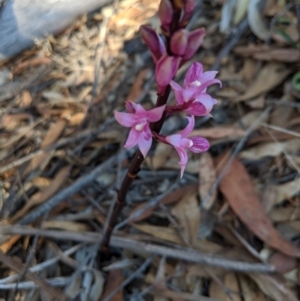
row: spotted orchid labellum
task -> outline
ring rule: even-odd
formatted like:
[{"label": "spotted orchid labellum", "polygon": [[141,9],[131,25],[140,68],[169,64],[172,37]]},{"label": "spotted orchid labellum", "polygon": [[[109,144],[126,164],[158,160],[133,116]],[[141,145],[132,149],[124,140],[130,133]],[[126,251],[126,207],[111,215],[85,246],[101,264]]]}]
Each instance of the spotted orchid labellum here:
[{"label": "spotted orchid labellum", "polygon": [[[203,42],[205,34],[205,28],[196,29],[190,32],[185,28],[196,7],[197,0],[161,0],[158,12],[161,23],[162,34],[164,38],[153,29],[151,27],[143,25],[140,29],[141,36],[151,53],[155,67],[155,76],[158,98],[156,108],[149,110],[144,109],[142,105],[131,102],[126,102],[127,113],[121,112],[115,112],[115,117],[118,122],[125,127],[131,128],[124,147],[127,148],[138,146],[141,153],[145,158],[151,147],[153,139],[172,146],[178,154],[179,158],[179,163],[182,177],[188,161],[188,151],[199,153],[207,151],[209,147],[209,143],[205,138],[196,136],[188,137],[195,127],[195,116],[209,116],[214,106],[218,102],[206,91],[210,86],[216,84],[222,85],[220,80],[216,79],[217,71],[204,71],[202,64],[198,62],[192,63],[185,76],[182,87],[174,79],[179,68],[189,60],[196,53]],[[160,129],[165,119],[169,116],[179,112],[184,112],[188,114],[188,125],[180,132],[166,137],[159,134]],[[168,98],[171,88],[175,95],[176,105],[166,105]]]}]

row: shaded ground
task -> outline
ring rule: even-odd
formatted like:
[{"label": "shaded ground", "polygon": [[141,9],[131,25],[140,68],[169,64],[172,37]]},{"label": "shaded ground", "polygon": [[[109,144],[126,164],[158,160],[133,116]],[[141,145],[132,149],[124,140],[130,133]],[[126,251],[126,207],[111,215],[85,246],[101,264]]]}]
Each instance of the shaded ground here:
[{"label": "shaded ground", "polygon": [[[231,1],[224,5],[218,1],[204,1],[194,16],[190,28],[205,26],[207,33],[203,46],[196,57],[207,69],[220,70],[219,76],[224,88],[212,87],[211,94],[220,101],[212,113],[213,118],[198,118],[195,132],[210,140],[211,146],[209,153],[191,156],[183,179],[179,179],[178,157],[170,148],[158,143],[152,149],[128,196],[128,201],[111,242],[112,256],[101,256],[97,248],[110,208],[115,201],[115,193],[135,151],[122,149],[127,133],[113,119],[113,110],[123,110],[124,101],[129,99],[152,107],[156,96],[151,57],[138,35],[138,27],[145,22],[158,29],[159,23],[156,13],[158,2],[125,0],[80,19],[58,37],[40,41],[36,47],[3,64],[0,69],[0,108],[1,112],[0,147],[0,200],[1,204],[0,249],[0,297],[4,300],[64,300],[66,294],[81,300],[153,300],[157,301],[202,300],[237,301],[298,300],[300,216],[299,205],[300,124],[299,109],[299,40],[296,1],[268,1],[264,10],[257,9],[253,0],[243,13],[243,0],[230,7]],[[163,133],[173,133],[183,128],[185,121],[182,115],[169,118],[163,128]],[[179,73],[182,77],[190,64],[186,64]]]}]

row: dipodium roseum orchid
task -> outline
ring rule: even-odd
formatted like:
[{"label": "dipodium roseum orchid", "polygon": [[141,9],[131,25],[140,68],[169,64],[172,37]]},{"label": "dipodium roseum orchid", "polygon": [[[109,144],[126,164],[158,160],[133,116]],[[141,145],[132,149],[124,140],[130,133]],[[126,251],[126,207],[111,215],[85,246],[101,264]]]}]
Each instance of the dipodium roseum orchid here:
[{"label": "dipodium roseum orchid", "polygon": [[165,109],[165,105],[146,111],[140,104],[136,104],[132,102],[126,102],[126,108],[129,113],[119,112],[114,113],[116,119],[122,126],[127,127],[131,127],[128,138],[124,146],[126,149],[131,148],[137,145],[145,158],[148,152],[151,147],[152,141],[152,136],[151,131],[149,126],[149,122],[155,122],[161,119],[163,113]]},{"label": "dipodium roseum orchid", "polygon": [[197,116],[202,116],[209,115],[213,107],[218,101],[205,92],[209,86],[217,83],[221,84],[220,80],[214,78],[218,72],[216,71],[211,71],[203,72],[203,67],[200,63],[196,62],[191,65],[185,77],[183,87],[173,81],[170,82],[171,87],[173,88],[178,106],[176,106],[176,112],[178,109],[183,110],[192,115]]},{"label": "dipodium roseum orchid", "polygon": [[155,135],[157,139],[164,143],[169,144],[173,146],[177,152],[180,158],[179,164],[181,167],[181,176],[182,178],[188,160],[188,156],[186,151],[189,150],[195,153],[199,153],[204,152],[208,150],[210,146],[208,140],[200,136],[186,137],[191,133],[194,128],[195,120],[194,116],[189,117],[185,117],[188,119],[188,124],[180,133],[172,135],[165,137],[157,134]]}]

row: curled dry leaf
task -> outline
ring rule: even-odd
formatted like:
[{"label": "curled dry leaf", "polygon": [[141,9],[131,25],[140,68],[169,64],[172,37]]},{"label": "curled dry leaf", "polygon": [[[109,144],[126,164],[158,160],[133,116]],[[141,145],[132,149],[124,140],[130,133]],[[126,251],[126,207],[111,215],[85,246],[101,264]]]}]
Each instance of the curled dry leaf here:
[{"label": "curled dry leaf", "polygon": [[229,32],[232,18],[232,16],[234,12],[236,0],[226,0],[228,1],[224,2],[222,9],[222,14],[220,22],[220,32],[224,33],[228,33]]},{"label": "curled dry leaf", "polygon": [[201,155],[199,165],[199,194],[202,201],[201,205],[204,209],[209,210],[213,205],[215,201],[216,197],[216,189],[206,203],[203,202],[203,201],[209,193],[212,186],[216,180],[216,171],[215,169],[213,160],[210,154],[211,153],[206,152]]},{"label": "curled dry leaf", "polygon": [[248,5],[250,0],[238,0],[240,1],[236,1],[235,12],[233,22],[236,25],[241,22],[244,17],[246,16]]},{"label": "curled dry leaf", "polygon": [[261,10],[259,6],[260,6],[261,2],[260,0],[250,0],[248,7],[248,14],[247,14],[249,25],[253,33],[259,38],[263,40],[267,40],[270,36],[270,33],[265,24],[265,22],[261,13]]},{"label": "curled dry leaf", "polygon": [[288,75],[292,72],[292,68],[287,68],[283,64],[271,62],[273,63],[268,63],[262,68],[253,82],[242,96],[237,97],[235,100],[237,102],[248,100],[260,95],[261,94],[269,91],[278,86],[286,77]]},{"label": "curled dry leaf", "polygon": [[[249,175],[241,162],[235,159],[230,166],[227,172],[220,183],[220,189],[221,191],[228,201],[229,205],[245,225],[258,237],[267,244],[277,250],[289,256],[296,257],[300,257],[300,251],[291,243],[283,238],[277,230],[273,226],[257,196]],[[221,162],[222,157],[218,157],[218,161]],[[220,166],[218,170],[221,171],[222,167]]]}]

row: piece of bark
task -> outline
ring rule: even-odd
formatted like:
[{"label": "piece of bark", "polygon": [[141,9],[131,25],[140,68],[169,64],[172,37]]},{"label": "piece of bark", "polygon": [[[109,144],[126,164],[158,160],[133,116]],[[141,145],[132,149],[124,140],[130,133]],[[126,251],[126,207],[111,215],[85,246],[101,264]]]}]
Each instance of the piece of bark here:
[{"label": "piece of bark", "polygon": [[86,12],[94,10],[112,2],[112,0],[42,0],[5,0],[0,10],[0,62],[11,57],[32,46],[36,38],[40,38],[49,34],[56,34],[68,25],[78,16]]}]

